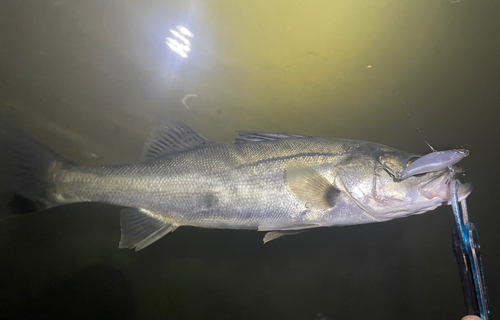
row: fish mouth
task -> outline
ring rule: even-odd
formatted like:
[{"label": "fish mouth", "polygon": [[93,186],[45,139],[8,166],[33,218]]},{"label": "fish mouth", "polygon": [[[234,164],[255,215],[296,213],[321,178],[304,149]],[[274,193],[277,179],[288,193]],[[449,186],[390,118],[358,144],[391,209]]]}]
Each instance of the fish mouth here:
[{"label": "fish mouth", "polygon": [[[458,200],[459,202],[467,198],[470,193],[472,192],[473,188],[473,184],[470,182],[463,183],[459,181],[458,192],[457,190]],[[450,205],[451,203],[451,197],[450,195],[450,200],[448,200],[447,204]]]},{"label": "fish mouth", "polygon": [[[464,171],[460,168],[454,166],[445,170],[441,173],[433,177],[419,186],[418,189],[421,195],[430,200],[439,199],[443,202],[446,202],[447,204],[451,204],[451,188],[450,183],[458,174]],[[470,182],[463,183],[459,181],[458,189],[457,191],[458,201],[461,201],[467,198],[468,195],[472,192],[473,186]]]}]

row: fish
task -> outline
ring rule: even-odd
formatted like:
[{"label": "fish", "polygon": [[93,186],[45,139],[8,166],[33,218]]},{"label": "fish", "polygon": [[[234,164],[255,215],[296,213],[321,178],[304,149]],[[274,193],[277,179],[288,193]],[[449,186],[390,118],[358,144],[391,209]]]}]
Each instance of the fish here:
[{"label": "fish", "polygon": [[[402,172],[414,154],[373,142],[256,131],[237,131],[238,136],[233,143],[216,143],[205,138],[183,123],[175,121],[164,121],[153,129],[145,144],[141,161],[137,163],[115,165],[83,166],[62,157],[16,129],[4,124],[0,126],[0,197],[14,213],[34,212],[61,205],[83,202],[99,202],[124,207],[120,212],[121,237],[119,247],[141,250],[179,227],[188,226],[207,228],[254,230],[266,232],[264,243],[286,235],[290,235],[321,227],[353,225],[388,221],[397,218],[420,214],[450,203],[450,181],[459,170],[455,165],[438,166],[432,171],[398,180],[393,173]],[[458,200],[464,200],[473,190],[469,182],[458,185]]]}]

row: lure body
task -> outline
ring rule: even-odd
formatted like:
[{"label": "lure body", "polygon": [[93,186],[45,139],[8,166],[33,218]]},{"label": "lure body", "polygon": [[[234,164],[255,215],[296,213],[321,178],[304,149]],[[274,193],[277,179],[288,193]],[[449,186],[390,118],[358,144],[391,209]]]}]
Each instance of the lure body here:
[{"label": "lure body", "polygon": [[408,177],[430,172],[435,172],[452,166],[460,161],[464,158],[468,156],[469,151],[464,149],[453,149],[455,150],[438,151],[430,153],[419,158],[406,167],[397,177],[399,180],[403,180],[408,178]]}]

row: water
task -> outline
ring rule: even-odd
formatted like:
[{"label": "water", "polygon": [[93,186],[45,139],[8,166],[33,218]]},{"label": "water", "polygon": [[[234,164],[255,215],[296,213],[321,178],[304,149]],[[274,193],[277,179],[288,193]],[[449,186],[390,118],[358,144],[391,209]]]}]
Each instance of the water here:
[{"label": "water", "polygon": [[[277,131],[374,141],[421,154],[430,151],[415,127],[416,122],[429,144],[439,151],[462,146],[471,152],[460,164],[476,188],[468,200],[471,220],[476,224],[480,236],[486,279],[494,312],[500,298],[498,213],[499,131],[500,40],[498,36],[500,4],[494,1],[231,1],[2,1],[0,5],[0,73],[0,119],[21,129],[68,158],[87,165],[136,162],[151,126],[163,119],[180,119],[211,140],[228,142],[235,137],[234,130]],[[82,204],[56,208],[0,223],[0,303],[3,318],[23,318],[222,319],[459,319],[465,312],[458,273],[451,247],[452,212],[450,206],[422,215],[379,224],[314,230],[262,244],[262,232],[181,228],[139,253],[119,249],[119,208],[95,204]],[[170,48],[167,37],[177,41],[185,58]],[[180,26],[188,29],[194,37],[185,34],[183,42]],[[413,119],[409,119],[403,102],[410,108]]]}]

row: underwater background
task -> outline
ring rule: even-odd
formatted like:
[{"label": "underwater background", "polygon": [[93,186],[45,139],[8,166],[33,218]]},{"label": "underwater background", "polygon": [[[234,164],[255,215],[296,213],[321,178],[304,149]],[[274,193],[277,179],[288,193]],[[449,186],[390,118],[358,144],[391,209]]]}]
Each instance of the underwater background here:
[{"label": "underwater background", "polygon": [[[380,0],[241,1],[75,0],[0,1],[0,120],[22,130],[65,157],[86,165],[129,163],[139,161],[143,144],[152,127],[162,120],[176,119],[184,122],[210,140],[229,143],[236,135],[234,130],[258,130],[373,141],[403,150],[424,154],[430,152],[423,139],[440,151],[460,147],[470,150],[470,155],[459,164],[476,188],[468,198],[469,218],[477,227],[493,315],[497,314],[500,298],[500,196],[500,2],[492,0],[418,1]],[[252,231],[216,230],[182,227],[139,252],[117,248],[120,236],[119,207],[96,204],[74,204],[0,221],[0,318],[5,319],[351,319],[460,319],[465,313],[461,284],[450,242],[454,219],[449,205],[425,214],[377,224],[319,229],[262,244],[263,233]]]}]

